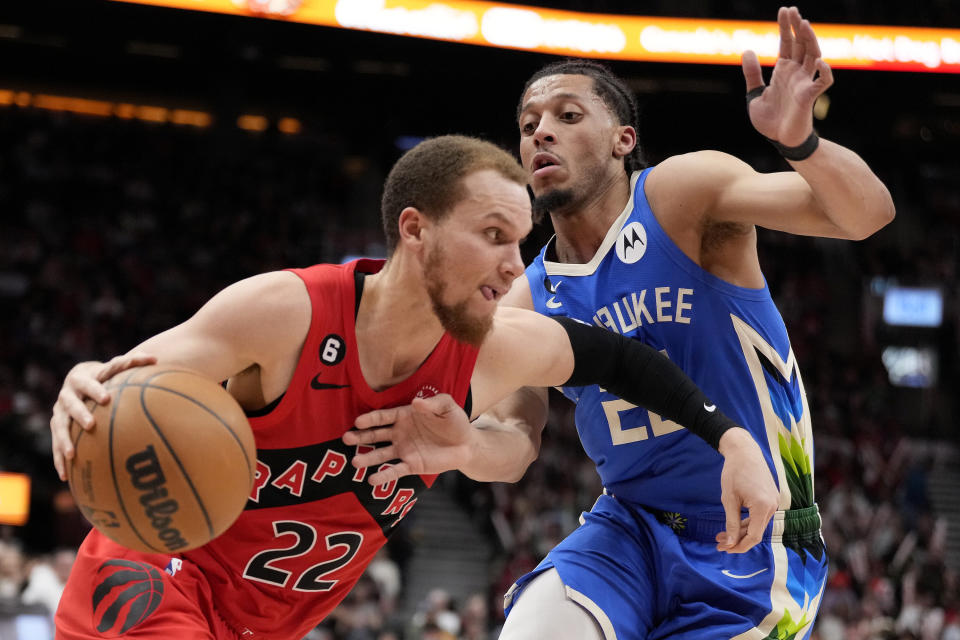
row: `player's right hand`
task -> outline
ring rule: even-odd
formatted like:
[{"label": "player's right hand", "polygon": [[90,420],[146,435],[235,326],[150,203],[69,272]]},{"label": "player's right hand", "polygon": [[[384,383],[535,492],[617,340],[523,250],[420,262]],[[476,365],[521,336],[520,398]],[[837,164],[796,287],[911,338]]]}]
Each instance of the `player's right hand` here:
[{"label": "player's right hand", "polygon": [[756,130],[766,137],[789,147],[801,145],[813,130],[813,107],[818,97],[833,84],[832,68],[823,60],[817,38],[809,21],[802,18],[796,7],[781,7],[778,13],[780,33],[780,50],[769,84],[765,87],[760,63],[752,50],[744,52],[742,63],[748,97],[758,91],[758,96],[748,102],[749,117]]},{"label": "player's right hand", "polygon": [[[721,499],[726,517],[726,530],[716,535],[717,550],[729,553],[744,553],[761,541],[769,523],[778,508],[780,494],[762,451],[750,432],[738,427],[724,432],[720,442],[720,451],[724,458],[721,480]],[[741,520],[742,509],[748,510],[748,517]]]},{"label": "player's right hand", "polygon": [[74,366],[66,377],[53,408],[50,424],[54,465],[61,480],[66,481],[67,461],[73,458],[75,453],[70,436],[70,423],[75,420],[84,430],[90,430],[95,424],[95,420],[86,402],[91,400],[97,404],[104,405],[110,402],[110,394],[103,383],[122,371],[127,369],[156,363],[156,357],[140,353],[129,353],[114,358],[105,363],[94,361],[83,362]]},{"label": "player's right hand", "polygon": [[[351,462],[357,468],[378,468],[367,479],[370,484],[376,486],[413,474],[436,474],[459,468],[470,459],[471,438],[475,430],[464,411],[449,394],[441,394],[428,398],[415,398],[410,405],[377,410],[358,416],[355,422],[357,429],[345,432],[343,442],[349,446],[366,445],[388,444],[354,456]],[[382,464],[390,462],[388,466],[381,468]]]}]

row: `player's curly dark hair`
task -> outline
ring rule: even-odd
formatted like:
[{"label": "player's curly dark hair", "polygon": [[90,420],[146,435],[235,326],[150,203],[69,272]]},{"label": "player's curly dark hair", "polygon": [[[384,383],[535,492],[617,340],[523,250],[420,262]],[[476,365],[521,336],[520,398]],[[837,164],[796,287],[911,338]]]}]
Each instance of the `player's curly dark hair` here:
[{"label": "player's curly dark hair", "polygon": [[426,140],[405,153],[394,165],[385,182],[381,203],[381,213],[388,254],[392,254],[399,240],[398,222],[401,212],[408,207],[415,207],[435,221],[442,219],[465,195],[462,183],[463,178],[477,171],[489,169],[522,186],[526,186],[526,174],[517,161],[510,153],[487,141],[461,135],[446,135]]},{"label": "player's curly dark hair", "polygon": [[[524,85],[516,112],[517,121],[523,106],[523,97],[532,84],[542,78],[555,75],[584,75],[593,79],[593,89],[597,96],[601,98],[611,112],[617,118],[620,125],[630,125],[639,132],[639,109],[635,96],[626,84],[605,65],[589,60],[571,58],[552,63],[535,72]],[[646,165],[638,142],[631,152],[624,159],[625,170],[628,176],[637,170],[644,169]]]}]

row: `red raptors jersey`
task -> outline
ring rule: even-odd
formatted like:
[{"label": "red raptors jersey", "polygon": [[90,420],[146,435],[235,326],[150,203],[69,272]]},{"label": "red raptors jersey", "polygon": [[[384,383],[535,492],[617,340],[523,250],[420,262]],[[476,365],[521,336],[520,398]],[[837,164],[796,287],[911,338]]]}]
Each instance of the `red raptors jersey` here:
[{"label": "red raptors jersey", "polygon": [[339,266],[321,265],[294,271],[306,283],[314,315],[295,373],[282,399],[264,416],[251,418],[258,458],[255,485],[243,514],[230,529],[206,546],[183,555],[202,569],[215,593],[214,605],[226,622],[245,638],[300,639],[345,597],[388,536],[417,501],[417,493],[431,486],[436,476],[414,476],[374,488],[365,481],[370,469],[355,469],[349,461],[359,448],[346,446],[341,439],[358,415],[376,409],[408,404],[414,397],[448,393],[462,406],[466,399],[478,350],[445,335],[421,367],[408,379],[379,393],[368,386],[360,370],[355,333],[355,270],[371,273],[380,270],[383,261],[363,260]]}]

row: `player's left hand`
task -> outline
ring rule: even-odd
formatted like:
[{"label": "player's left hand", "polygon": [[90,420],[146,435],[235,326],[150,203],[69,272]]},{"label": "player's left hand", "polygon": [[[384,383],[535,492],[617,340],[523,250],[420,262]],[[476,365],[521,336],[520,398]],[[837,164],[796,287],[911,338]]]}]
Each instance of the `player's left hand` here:
[{"label": "player's left hand", "polygon": [[[732,553],[746,552],[761,541],[764,533],[779,504],[779,493],[761,449],[749,432],[739,426],[724,433],[720,441],[720,452],[725,456],[721,478],[721,500],[726,516],[726,530],[716,535],[717,550]],[[742,508],[747,509],[749,516],[741,521]]]},{"label": "player's left hand", "polygon": [[368,482],[375,487],[411,474],[434,474],[458,468],[469,460],[471,439],[474,429],[462,408],[447,393],[427,398],[415,398],[410,405],[373,411],[359,416],[354,423],[357,429],[346,432],[343,437],[344,443],[351,446],[360,444],[391,443],[354,457],[351,462],[356,468],[375,467],[390,461],[391,465],[368,476]]},{"label": "player's left hand", "polygon": [[778,15],[780,34],[780,49],[769,86],[764,87],[762,71],[755,52],[747,50],[741,58],[748,96],[754,91],[763,91],[758,97],[748,102],[749,117],[756,130],[766,137],[788,147],[801,145],[813,131],[813,107],[816,100],[833,82],[831,67],[822,59],[818,41],[809,21],[802,18],[796,7],[780,7]]}]

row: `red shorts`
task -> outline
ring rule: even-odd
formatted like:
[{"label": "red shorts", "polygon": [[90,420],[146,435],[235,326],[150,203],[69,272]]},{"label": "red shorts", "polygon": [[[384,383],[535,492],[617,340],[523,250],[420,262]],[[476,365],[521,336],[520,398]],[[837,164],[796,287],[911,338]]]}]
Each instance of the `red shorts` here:
[{"label": "red shorts", "polygon": [[238,634],[226,625],[215,609],[210,585],[199,569],[190,562],[177,556],[136,552],[115,543],[93,529],[80,548],[55,616],[56,640],[80,640],[118,637],[157,640],[238,640]]}]

